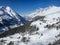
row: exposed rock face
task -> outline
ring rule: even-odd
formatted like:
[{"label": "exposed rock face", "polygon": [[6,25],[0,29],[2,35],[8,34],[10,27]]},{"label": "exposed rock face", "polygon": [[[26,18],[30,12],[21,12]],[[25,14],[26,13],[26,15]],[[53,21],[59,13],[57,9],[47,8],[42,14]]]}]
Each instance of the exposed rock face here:
[{"label": "exposed rock face", "polygon": [[6,45],[14,45],[14,43],[12,42],[9,43],[9,44]]},{"label": "exposed rock face", "polygon": [[[25,32],[30,30],[28,30],[32,21],[30,22],[29,22],[26,24],[22,26],[17,27],[6,31],[4,33],[0,34],[0,38],[4,37],[15,34],[16,33],[20,33],[20,32],[24,33]],[[31,31],[32,31],[32,30],[31,29]]]},{"label": "exposed rock face", "polygon": [[54,42],[55,43],[51,45],[60,45],[60,40],[56,40],[58,41]]},{"label": "exposed rock face", "polygon": [[43,21],[45,17],[46,16],[37,16],[32,19],[34,21],[39,20]]}]

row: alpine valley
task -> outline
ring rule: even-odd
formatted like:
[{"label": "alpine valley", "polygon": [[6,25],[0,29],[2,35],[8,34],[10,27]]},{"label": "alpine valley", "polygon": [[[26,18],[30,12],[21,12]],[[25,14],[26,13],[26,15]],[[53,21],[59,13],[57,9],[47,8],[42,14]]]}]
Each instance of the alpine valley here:
[{"label": "alpine valley", "polygon": [[15,12],[8,6],[0,6],[0,45],[60,45],[60,7],[55,6],[51,6],[44,8],[37,9],[37,10],[31,13],[24,16],[21,15]]}]

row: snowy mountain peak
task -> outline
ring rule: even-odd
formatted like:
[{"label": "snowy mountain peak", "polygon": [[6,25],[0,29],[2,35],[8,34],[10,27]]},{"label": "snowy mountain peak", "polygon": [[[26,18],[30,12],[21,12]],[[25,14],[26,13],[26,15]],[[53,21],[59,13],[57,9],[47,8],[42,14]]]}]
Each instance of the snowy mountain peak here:
[{"label": "snowy mountain peak", "polygon": [[16,15],[14,11],[8,6],[0,6],[0,15],[7,13],[11,15],[10,16]]},{"label": "snowy mountain peak", "polygon": [[6,6],[6,10],[9,11],[11,11],[11,8],[8,6]]},{"label": "snowy mountain peak", "polygon": [[[9,6],[1,6],[0,9],[0,29],[7,28],[5,27],[13,28],[18,26],[21,25],[25,24],[27,21],[24,17],[21,16],[17,13],[12,10]],[[1,24],[1,22],[2,22],[2,23]]]},{"label": "snowy mountain peak", "polygon": [[8,6],[0,6],[0,9],[9,10],[10,12],[11,8]]},{"label": "snowy mountain peak", "polygon": [[32,20],[32,18],[36,17],[37,16],[43,16],[54,15],[58,15],[59,12],[60,14],[60,7],[54,6],[49,6],[49,7],[36,9],[35,11],[27,15],[26,16],[27,19]]},{"label": "snowy mountain peak", "polygon": [[29,18],[29,17],[32,18],[36,16],[43,16],[50,15],[55,13],[59,13],[60,11],[60,7],[54,6],[49,6],[49,7],[36,9],[37,10],[27,15],[26,17]]}]

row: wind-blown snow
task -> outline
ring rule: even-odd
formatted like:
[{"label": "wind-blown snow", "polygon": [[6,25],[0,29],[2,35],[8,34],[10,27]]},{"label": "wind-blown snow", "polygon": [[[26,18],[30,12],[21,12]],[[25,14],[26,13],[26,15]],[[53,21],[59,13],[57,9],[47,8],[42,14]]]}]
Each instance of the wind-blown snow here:
[{"label": "wind-blown snow", "polygon": [[[50,44],[50,43],[53,44],[56,41],[60,39],[60,36],[58,36],[60,34],[60,29],[57,30],[56,27],[53,27],[49,29],[44,27],[49,24],[50,25],[54,24],[60,21],[60,7],[56,7],[57,6],[47,7],[47,8],[42,8],[42,9],[40,9],[30,14],[27,17],[31,17],[31,18],[34,18],[35,16],[45,16],[44,20],[43,21],[38,20],[32,22],[30,26],[36,26],[36,28],[38,28],[38,30],[34,32],[33,33],[32,35],[29,35],[28,33],[20,33],[21,34],[18,33],[11,36],[5,37],[5,38],[1,38],[0,40],[4,39],[3,40],[7,40],[7,41],[5,41],[7,43],[2,45],[4,45],[8,44],[10,41],[14,42],[14,45],[47,45]],[[24,42],[22,41],[23,37],[26,37],[26,40],[29,40]],[[43,22],[45,20],[46,22],[45,23]],[[58,23],[57,25],[59,25]],[[25,35],[23,36],[23,35]],[[57,36],[58,36],[58,37]],[[20,38],[19,38],[20,37]]]}]

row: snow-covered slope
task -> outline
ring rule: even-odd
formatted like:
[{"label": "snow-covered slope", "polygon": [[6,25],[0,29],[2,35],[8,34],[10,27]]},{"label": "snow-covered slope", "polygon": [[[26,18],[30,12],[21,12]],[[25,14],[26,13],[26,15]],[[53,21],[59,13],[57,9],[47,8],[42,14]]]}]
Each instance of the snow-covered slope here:
[{"label": "snow-covered slope", "polygon": [[4,30],[8,30],[8,28],[13,28],[21,25],[26,23],[28,21],[26,20],[25,19],[25,18],[21,16],[17,13],[12,10],[9,6],[0,6],[0,32]]},{"label": "snow-covered slope", "polygon": [[[56,41],[60,39],[60,10],[59,12],[60,8],[60,7],[53,6],[51,7],[45,8],[41,10],[41,9],[35,12],[31,13],[33,14],[28,15],[33,18],[32,19],[37,17],[35,16],[46,16],[42,19],[44,20],[39,20],[42,18],[38,18],[38,19],[33,21],[30,25],[30,28],[26,30],[29,30],[24,33],[18,33],[7,37],[1,38],[0,39],[1,40],[0,43],[2,45],[9,45],[7,44],[16,45],[50,45],[54,43]],[[34,16],[34,14],[35,14],[35,15]],[[32,16],[30,16],[30,15],[31,15]],[[59,43],[59,45],[60,45],[60,44]]]},{"label": "snow-covered slope", "polygon": [[55,15],[57,14],[57,16],[60,12],[60,7],[52,6],[50,6],[46,8],[35,9],[37,10],[35,11],[30,14],[26,15],[26,18],[30,20],[33,18],[37,16],[43,16],[50,15],[54,14],[52,15],[56,14]]}]

